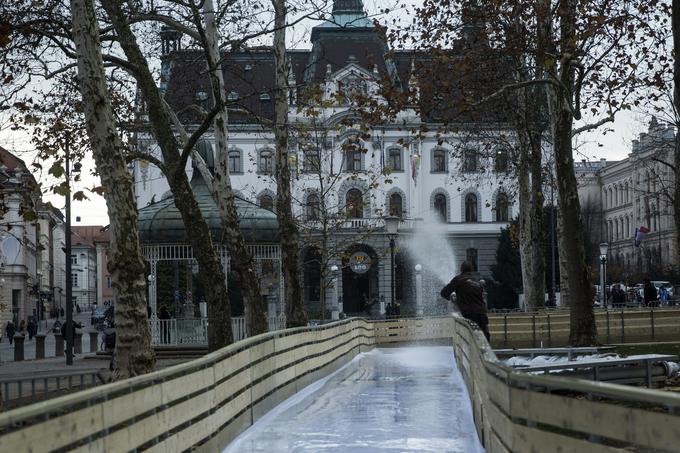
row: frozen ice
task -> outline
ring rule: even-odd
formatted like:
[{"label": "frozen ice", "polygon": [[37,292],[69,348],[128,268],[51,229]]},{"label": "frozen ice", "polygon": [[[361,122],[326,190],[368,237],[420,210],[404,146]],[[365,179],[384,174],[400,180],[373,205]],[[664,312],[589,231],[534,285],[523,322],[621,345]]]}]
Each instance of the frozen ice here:
[{"label": "frozen ice", "polygon": [[275,408],[238,437],[225,449],[224,453],[267,452],[447,452],[473,453],[485,451],[479,441],[473,422],[471,406],[464,382],[455,365],[452,347],[404,347],[375,349],[361,354],[338,371],[304,389]]}]

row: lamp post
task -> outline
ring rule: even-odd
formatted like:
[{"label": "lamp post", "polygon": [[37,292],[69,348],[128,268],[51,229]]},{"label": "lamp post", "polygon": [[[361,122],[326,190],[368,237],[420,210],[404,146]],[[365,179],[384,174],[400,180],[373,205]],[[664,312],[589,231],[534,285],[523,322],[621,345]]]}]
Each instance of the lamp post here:
[{"label": "lamp post", "polygon": [[388,236],[390,241],[391,272],[391,307],[393,311],[396,306],[395,301],[395,264],[394,260],[395,240],[397,234],[398,226],[400,221],[399,217],[393,216],[388,216],[384,218],[386,230]]},{"label": "lamp post", "polygon": [[[72,288],[73,282],[72,278],[71,243],[71,208],[70,204],[71,198],[71,188],[70,179],[71,175],[70,162],[70,138],[67,134],[65,141],[65,175],[67,187],[65,198],[65,214],[66,228],[65,241],[66,293],[66,365],[73,365],[73,317]],[[76,162],[73,167],[73,172],[76,173],[80,172],[81,164]]]},{"label": "lamp post", "polygon": [[338,320],[340,311],[338,293],[338,273],[339,269],[337,265],[333,264],[330,267],[332,277],[333,289],[333,305],[331,313],[331,320]]},{"label": "lamp post", "polygon": [[606,308],[607,306],[607,295],[605,286],[606,284],[606,267],[608,247],[608,243],[604,242],[599,244],[600,254],[600,260],[601,266],[600,275],[601,289],[603,296],[602,298],[603,302],[603,307]]},{"label": "lamp post", "polygon": [[417,263],[414,267],[416,275],[416,316],[423,316],[422,293],[422,265]]}]

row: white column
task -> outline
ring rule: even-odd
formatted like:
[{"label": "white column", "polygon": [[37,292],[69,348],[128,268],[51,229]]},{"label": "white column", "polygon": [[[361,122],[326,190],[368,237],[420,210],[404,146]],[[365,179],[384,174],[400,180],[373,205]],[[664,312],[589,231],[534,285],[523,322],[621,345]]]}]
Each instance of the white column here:
[{"label": "white column", "polygon": [[421,275],[422,267],[420,264],[416,264],[415,267],[416,276],[415,274],[416,284],[416,316],[423,316],[423,306],[422,277],[422,273]]},{"label": "white column", "polygon": [[331,278],[332,292],[333,298],[331,306],[331,320],[339,320],[339,314],[342,310],[341,304],[339,303],[338,288],[338,276],[339,270],[338,266],[334,264],[330,268],[331,274]]}]

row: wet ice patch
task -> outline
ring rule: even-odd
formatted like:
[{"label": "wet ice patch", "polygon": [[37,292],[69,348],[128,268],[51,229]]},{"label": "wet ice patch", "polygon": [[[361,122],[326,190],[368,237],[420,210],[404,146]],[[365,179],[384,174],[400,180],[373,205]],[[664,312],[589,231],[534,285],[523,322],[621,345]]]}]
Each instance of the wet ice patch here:
[{"label": "wet ice patch", "polygon": [[225,452],[271,452],[275,451],[310,452],[483,452],[473,422],[469,398],[463,381],[456,367],[451,347],[380,348],[360,355],[340,370],[307,388],[275,408],[232,442]]}]

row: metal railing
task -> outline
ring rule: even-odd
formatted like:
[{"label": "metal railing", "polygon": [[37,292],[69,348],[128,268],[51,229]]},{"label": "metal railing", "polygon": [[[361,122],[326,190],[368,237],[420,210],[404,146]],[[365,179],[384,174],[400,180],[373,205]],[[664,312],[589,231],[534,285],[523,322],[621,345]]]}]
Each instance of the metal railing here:
[{"label": "metal railing", "polygon": [[26,377],[0,378],[0,387],[2,391],[2,409],[9,409],[61,395],[67,393],[99,385],[107,382],[101,370],[90,370],[86,371],[79,371],[55,373]]},{"label": "metal railing", "polygon": [[[204,345],[208,343],[208,318],[172,319],[163,319],[149,320],[150,328],[152,335],[152,344],[173,346],[178,345]],[[232,331],[234,341],[239,341],[248,337],[245,317],[232,317]],[[286,320],[285,316],[273,316],[268,318],[268,330],[271,331],[285,329],[286,325]]]}]

